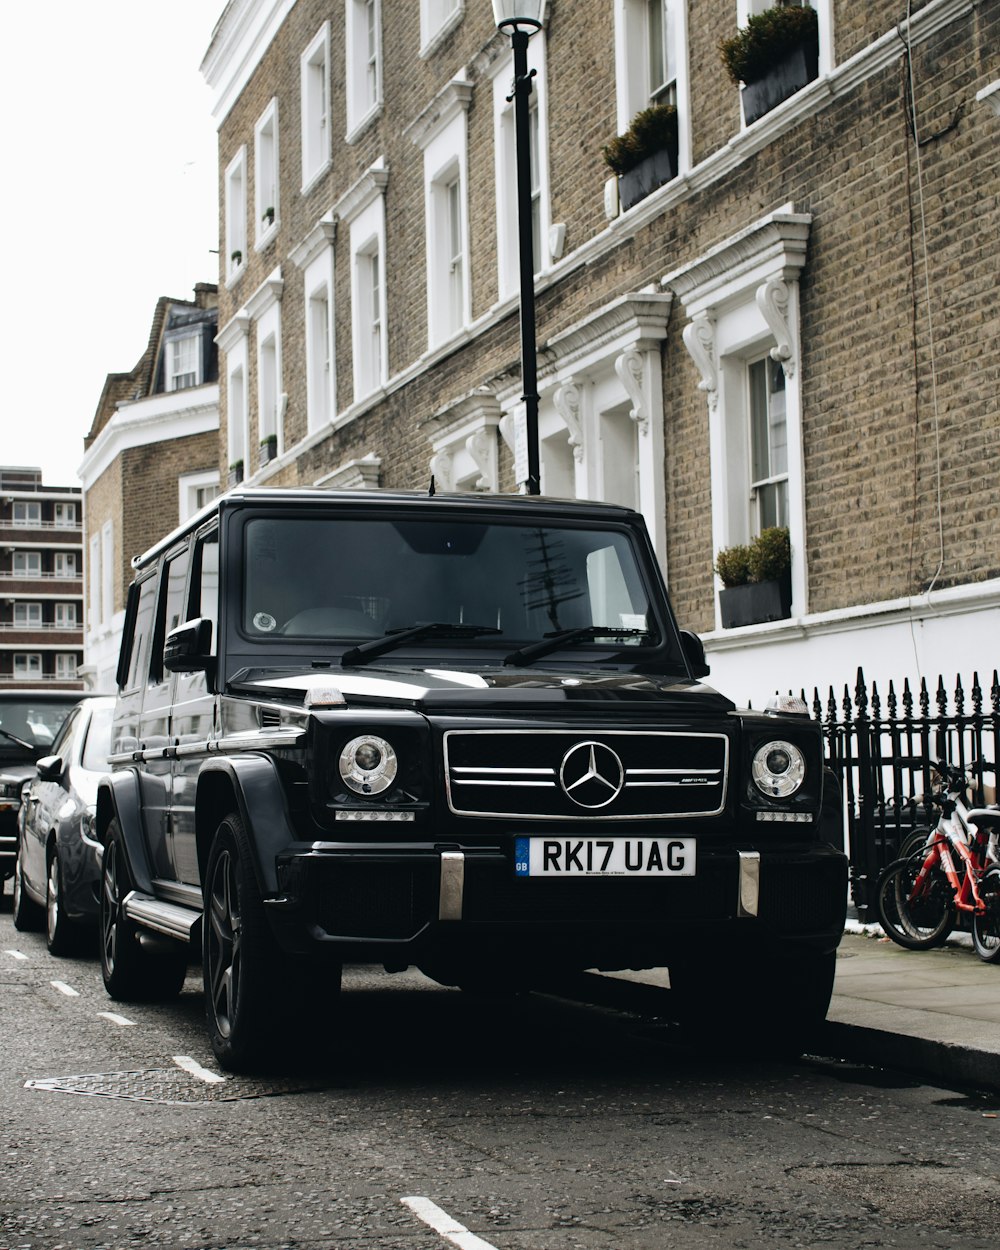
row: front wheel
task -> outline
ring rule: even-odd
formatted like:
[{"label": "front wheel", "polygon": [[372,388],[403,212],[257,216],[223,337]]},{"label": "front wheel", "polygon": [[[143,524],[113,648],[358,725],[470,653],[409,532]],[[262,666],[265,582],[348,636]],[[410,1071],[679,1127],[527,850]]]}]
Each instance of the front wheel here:
[{"label": "front wheel", "polygon": [[924,860],[919,854],[894,861],[885,868],[879,878],[877,889],[877,907],[881,925],[888,936],[905,949],[926,950],[942,945],[954,927],[953,894],[949,883],[941,868],[934,864],[924,876]]},{"label": "front wheel", "polygon": [[38,928],[40,921],[40,910],[33,900],[28,896],[23,879],[22,848],[19,836],[13,875],[13,892],[12,915],[14,927],[19,931],[30,931]]},{"label": "front wheel", "polygon": [[46,895],[46,941],[49,952],[56,957],[73,953],[78,950],[81,943],[81,933],[78,927],[74,925],[66,914],[62,904],[63,891],[63,877],[58,853],[54,848],[49,860]]},{"label": "front wheel", "polygon": [[148,1001],[172,998],[180,992],[185,978],[187,961],[186,952],[183,947],[147,950],[142,946],[140,928],[126,915],[124,903],[133,886],[122,829],[115,819],[109,826],[102,864],[100,908],[101,962],[103,980],[108,994],[117,1001]]},{"label": "front wheel", "polygon": [[986,906],[986,913],[974,915],[972,933],[975,950],[981,960],[991,963],[1000,962],[1000,866],[993,866],[987,870],[980,883],[980,894]]}]

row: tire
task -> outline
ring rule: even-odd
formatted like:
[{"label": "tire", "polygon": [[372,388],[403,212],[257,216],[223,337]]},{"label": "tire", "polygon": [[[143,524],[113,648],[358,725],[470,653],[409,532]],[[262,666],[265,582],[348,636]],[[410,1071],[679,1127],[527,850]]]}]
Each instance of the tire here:
[{"label": "tire", "polygon": [[877,889],[877,906],[880,922],[886,934],[901,947],[913,950],[926,950],[942,945],[952,931],[955,921],[952,889],[942,870],[935,866],[926,882],[920,898],[911,899],[913,887],[924,861],[918,854],[894,861],[880,874]]},{"label": "tire", "polygon": [[243,823],[235,812],[221,821],[210,848],[204,886],[203,963],[207,1027],[213,1051],[221,1066],[231,1072],[247,1072],[286,1064],[291,1048],[299,1059],[313,1060],[334,1034],[338,1017],[341,965],[321,965],[310,960],[288,960],[282,956],[268,924]]},{"label": "tire", "polygon": [[82,936],[79,928],[70,921],[62,906],[62,899],[64,895],[62,871],[57,850],[53,849],[49,859],[46,889],[46,944],[51,955],[58,956],[69,955],[79,950]]},{"label": "tire", "polygon": [[103,982],[109,995],[117,1001],[156,1001],[175,997],[183,986],[187,965],[186,951],[182,948],[146,951],[140,943],[140,929],[125,913],[123,904],[133,885],[120,824],[114,819],[108,828],[102,864],[100,911],[101,963]]},{"label": "tire", "polygon": [[24,886],[23,875],[21,841],[19,836],[13,875],[13,888],[12,917],[14,926],[19,932],[34,931],[41,927],[41,909],[29,896]]},{"label": "tire", "polygon": [[926,844],[931,832],[929,828],[915,828],[910,834],[906,836],[900,844],[897,859],[907,859],[921,850]]},{"label": "tire", "polygon": [[972,934],[974,947],[979,958],[985,962],[994,963],[1000,962],[1000,866],[993,866],[987,870],[980,883],[980,894],[986,904],[986,915],[974,915],[973,920]]},{"label": "tire", "polygon": [[695,1043],[706,1049],[757,1058],[795,1058],[808,1048],[826,1018],[832,993],[836,966],[836,951],[817,953],[780,955],[767,959],[737,957],[725,965],[715,960],[669,965],[670,984],[678,1018]]}]

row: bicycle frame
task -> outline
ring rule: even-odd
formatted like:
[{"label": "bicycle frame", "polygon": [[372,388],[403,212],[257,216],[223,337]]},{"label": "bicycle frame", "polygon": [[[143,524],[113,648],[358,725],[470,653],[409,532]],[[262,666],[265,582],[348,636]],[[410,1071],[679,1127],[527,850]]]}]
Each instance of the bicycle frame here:
[{"label": "bicycle frame", "polygon": [[[944,795],[934,797],[934,801],[941,807],[941,816],[927,843],[927,853],[910,894],[911,900],[921,897],[935,868],[940,865],[953,891],[953,904],[957,910],[977,915],[985,914],[986,906],[979,892],[978,883],[990,863],[1000,863],[997,846],[997,832],[995,827],[987,834],[981,825],[996,825],[1000,815],[996,810],[967,808],[952,776],[950,786]],[[955,854],[961,862],[961,870],[956,866]],[[980,852],[977,857],[973,848]]]}]

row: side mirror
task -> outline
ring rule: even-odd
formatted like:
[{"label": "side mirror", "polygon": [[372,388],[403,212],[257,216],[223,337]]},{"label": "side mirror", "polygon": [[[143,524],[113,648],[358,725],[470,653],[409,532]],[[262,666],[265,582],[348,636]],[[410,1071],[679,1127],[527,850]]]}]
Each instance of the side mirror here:
[{"label": "side mirror", "polygon": [[59,781],[62,777],[64,770],[64,764],[60,755],[41,757],[36,763],[36,772],[41,781]]},{"label": "side mirror", "polygon": [[211,655],[212,635],[212,622],[205,618],[197,618],[177,627],[167,634],[164,647],[163,664],[166,671],[188,673],[210,670],[215,658]]},{"label": "side mirror", "polygon": [[679,632],[685,657],[692,672],[697,677],[704,677],[710,673],[710,668],[706,661],[703,643],[698,635],[692,631],[684,629]]}]

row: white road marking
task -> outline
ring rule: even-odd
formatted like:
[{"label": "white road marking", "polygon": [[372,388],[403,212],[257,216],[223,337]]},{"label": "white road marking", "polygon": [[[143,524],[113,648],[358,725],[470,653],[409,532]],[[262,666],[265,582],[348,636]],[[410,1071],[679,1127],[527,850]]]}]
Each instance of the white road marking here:
[{"label": "white road marking", "polygon": [[79,992],[69,985],[62,981],[54,980],[49,984],[61,993],[69,997],[80,997]]},{"label": "white road marking", "polygon": [[223,1083],[227,1078],[205,1068],[192,1058],[185,1056],[173,1056],[173,1062],[193,1076],[207,1083]]},{"label": "white road marking", "polygon": [[117,1025],[135,1027],[135,1022],[119,1014],[112,1012],[101,1011],[96,1014],[101,1017]]},{"label": "white road marking", "polygon": [[494,1246],[471,1232],[427,1198],[418,1196],[402,1197],[401,1202],[409,1207],[415,1215],[445,1239],[461,1250],[497,1250]]},{"label": "white road marking", "polygon": [[27,961],[28,956],[20,951],[12,949],[8,949],[4,953],[17,960]]}]

